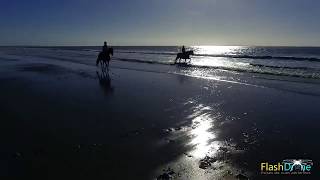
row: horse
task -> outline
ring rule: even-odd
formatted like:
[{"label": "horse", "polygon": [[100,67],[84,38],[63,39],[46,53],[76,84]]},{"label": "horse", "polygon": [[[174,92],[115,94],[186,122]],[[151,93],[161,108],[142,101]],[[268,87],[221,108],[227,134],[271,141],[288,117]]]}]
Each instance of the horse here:
[{"label": "horse", "polygon": [[185,60],[185,64],[187,59],[190,59],[191,61],[190,55],[194,55],[194,51],[187,51],[184,53],[178,53],[176,58],[175,61],[176,64],[178,59],[180,64],[180,60],[183,59]]},{"label": "horse", "polygon": [[107,48],[109,49],[105,52],[100,52],[98,56],[96,62],[97,67],[99,64],[100,63],[102,70],[105,71],[106,69],[109,70],[109,61],[111,60],[110,55],[114,56],[113,55],[113,48]]}]

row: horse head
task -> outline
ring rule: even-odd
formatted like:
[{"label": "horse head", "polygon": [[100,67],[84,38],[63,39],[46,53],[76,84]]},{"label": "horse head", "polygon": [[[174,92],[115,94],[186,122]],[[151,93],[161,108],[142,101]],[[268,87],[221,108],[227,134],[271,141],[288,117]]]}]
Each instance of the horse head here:
[{"label": "horse head", "polygon": [[194,55],[194,51],[192,50],[190,51],[188,51],[189,56],[190,55]]},{"label": "horse head", "polygon": [[113,48],[108,48],[108,54],[113,56]]}]

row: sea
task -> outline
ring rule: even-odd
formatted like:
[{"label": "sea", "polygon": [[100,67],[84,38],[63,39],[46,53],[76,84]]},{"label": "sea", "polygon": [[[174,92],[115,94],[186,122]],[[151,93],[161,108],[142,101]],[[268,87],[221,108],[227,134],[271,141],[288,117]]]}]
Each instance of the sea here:
[{"label": "sea", "polygon": [[[192,46],[187,48],[187,50],[193,50],[194,54],[188,62],[188,66],[202,68],[213,68],[241,72],[246,72],[262,74],[268,74],[280,76],[289,76],[307,78],[320,79],[320,47],[286,47],[240,46]],[[114,48],[114,60],[138,62],[143,63],[149,63],[171,65],[174,63],[177,53],[180,51],[181,47],[175,46],[119,46]],[[101,47],[93,46],[84,46],[72,47],[46,47],[50,49],[60,50],[81,51],[81,54],[86,56],[95,56],[101,49]]]},{"label": "sea", "polygon": [[[290,77],[303,78],[300,80],[320,79],[320,47],[289,47],[243,46],[190,46],[185,49],[192,50],[194,53],[185,65],[190,68],[204,69],[216,69],[237,72],[245,72],[258,75],[261,74],[273,75],[273,77]],[[30,47],[26,47],[1,47],[2,51],[5,48],[12,54],[25,55],[31,56],[34,55],[42,57],[53,58],[53,53],[56,59],[61,59],[94,65],[98,53],[102,50],[102,46],[65,46],[43,47]],[[111,60],[118,61],[123,61],[139,63],[166,65],[173,65],[175,61],[177,53],[181,51],[181,47],[177,46],[114,46],[114,55]]]}]

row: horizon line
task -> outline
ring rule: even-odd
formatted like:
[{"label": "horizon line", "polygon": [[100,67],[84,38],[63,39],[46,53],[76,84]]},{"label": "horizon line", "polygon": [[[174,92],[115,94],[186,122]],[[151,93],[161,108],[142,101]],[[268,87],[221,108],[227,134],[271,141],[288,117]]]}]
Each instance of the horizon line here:
[{"label": "horizon line", "polygon": [[[201,45],[188,45],[182,44],[180,45],[111,45],[109,46],[118,47],[145,47],[149,46],[158,47],[177,47],[182,46],[184,45],[188,47],[199,46],[232,46],[249,47],[308,47],[312,48],[312,47],[316,48],[320,47],[320,44],[319,46],[309,45],[269,45],[205,45],[207,44]],[[0,45],[0,47],[98,47],[103,45]]]}]

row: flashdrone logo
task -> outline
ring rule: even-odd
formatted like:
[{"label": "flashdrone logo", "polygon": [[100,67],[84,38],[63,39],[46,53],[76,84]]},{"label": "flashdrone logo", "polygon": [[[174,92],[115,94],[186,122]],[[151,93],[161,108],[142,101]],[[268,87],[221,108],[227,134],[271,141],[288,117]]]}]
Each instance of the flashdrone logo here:
[{"label": "flashdrone logo", "polygon": [[312,160],[304,159],[286,159],[281,162],[279,162],[275,164],[273,164],[266,162],[260,164],[261,174],[311,174],[311,172],[313,164]]}]

